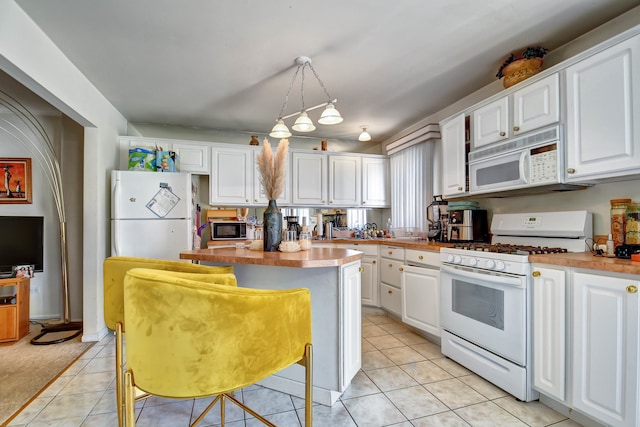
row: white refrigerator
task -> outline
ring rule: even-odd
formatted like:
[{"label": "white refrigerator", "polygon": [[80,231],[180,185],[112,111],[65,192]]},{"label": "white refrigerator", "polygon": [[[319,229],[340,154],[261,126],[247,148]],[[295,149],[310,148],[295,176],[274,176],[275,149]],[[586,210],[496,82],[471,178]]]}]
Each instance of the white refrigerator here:
[{"label": "white refrigerator", "polygon": [[111,176],[111,256],[127,256],[171,260],[179,260],[179,252],[192,249],[192,182],[190,173],[169,173],[113,170]]}]

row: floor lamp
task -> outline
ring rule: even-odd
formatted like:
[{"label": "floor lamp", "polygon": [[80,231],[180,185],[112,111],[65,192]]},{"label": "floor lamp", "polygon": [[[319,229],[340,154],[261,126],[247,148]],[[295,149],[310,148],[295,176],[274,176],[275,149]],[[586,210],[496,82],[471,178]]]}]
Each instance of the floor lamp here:
[{"label": "floor lamp", "polygon": [[[44,171],[52,191],[60,223],[61,280],[62,285],[63,313],[62,323],[52,324],[45,324],[39,334],[31,340],[31,344],[38,345],[44,345],[55,344],[71,340],[82,333],[82,322],[70,322],[70,298],[68,284],[68,253],[66,220],[64,204],[64,197],[61,173],[59,161],[52,143],[43,126],[33,114],[23,105],[9,94],[0,90],[0,103],[15,115],[19,122],[14,123],[8,120],[2,119],[7,126],[5,130],[30,151],[34,157],[38,159]],[[66,332],[67,330],[73,333],[49,341],[39,340],[48,333]]]}]

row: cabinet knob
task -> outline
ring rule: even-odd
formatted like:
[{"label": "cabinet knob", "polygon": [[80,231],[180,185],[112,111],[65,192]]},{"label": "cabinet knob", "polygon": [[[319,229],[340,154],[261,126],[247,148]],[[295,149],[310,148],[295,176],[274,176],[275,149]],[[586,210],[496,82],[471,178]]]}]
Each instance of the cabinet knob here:
[{"label": "cabinet knob", "polygon": [[421,255],[418,257],[418,259],[423,260],[424,257]]},{"label": "cabinet knob", "polygon": [[245,203],[246,201],[248,204],[249,200],[250,199],[245,199]]},{"label": "cabinet knob", "polygon": [[388,264],[388,267],[391,268],[394,266],[392,264]]},{"label": "cabinet knob", "polygon": [[573,174],[577,171],[573,168],[568,168],[567,171],[567,173],[572,174]]},{"label": "cabinet knob", "polygon": [[332,204],[334,202],[331,200],[330,199],[329,204]]},{"label": "cabinet knob", "polygon": [[377,263],[375,259],[374,261],[373,259],[372,264],[376,264]]},{"label": "cabinet knob", "polygon": [[366,201],[362,201],[363,206],[365,203],[366,205]]},{"label": "cabinet knob", "polygon": [[629,293],[637,293],[638,289],[637,286],[633,285],[629,285],[628,287],[627,285],[626,291]]},{"label": "cabinet knob", "polygon": [[458,191],[462,191],[463,190],[462,186],[459,186],[458,189]]},{"label": "cabinet knob", "polygon": [[254,199],[254,203],[257,203],[258,201],[258,199]]},{"label": "cabinet knob", "polygon": [[542,274],[538,271],[533,271],[532,274],[533,277],[538,277]]},{"label": "cabinet knob", "polygon": [[392,294],[392,290],[388,290],[388,294]]},{"label": "cabinet knob", "polygon": [[359,270],[359,272],[363,273],[364,271],[364,267],[360,267]]},{"label": "cabinet knob", "polygon": [[506,132],[502,131],[499,135],[502,137],[506,136]]},{"label": "cabinet knob", "polygon": [[399,271],[401,271],[402,273],[403,269],[402,267],[401,267],[399,267]]},{"label": "cabinet knob", "polygon": [[521,129],[517,126],[515,126],[514,125],[513,130],[517,132],[518,131]]}]

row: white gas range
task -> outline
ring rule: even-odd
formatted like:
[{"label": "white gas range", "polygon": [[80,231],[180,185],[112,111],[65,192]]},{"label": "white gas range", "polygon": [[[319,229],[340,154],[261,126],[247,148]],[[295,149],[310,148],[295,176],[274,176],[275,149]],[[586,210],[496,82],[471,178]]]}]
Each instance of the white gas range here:
[{"label": "white gas range", "polygon": [[581,252],[588,250],[587,241],[592,238],[592,214],[585,211],[565,211],[510,214],[494,214],[491,225],[492,244],[468,243],[441,249],[441,295],[442,353],[524,401],[536,400],[539,394],[532,389],[531,308],[531,267],[527,256],[533,253]]}]

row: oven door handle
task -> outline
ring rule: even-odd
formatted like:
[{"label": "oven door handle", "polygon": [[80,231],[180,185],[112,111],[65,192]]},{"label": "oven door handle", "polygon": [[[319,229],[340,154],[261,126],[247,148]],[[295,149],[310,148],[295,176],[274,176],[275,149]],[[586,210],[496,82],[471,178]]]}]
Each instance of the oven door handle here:
[{"label": "oven door handle", "polygon": [[492,275],[483,273],[479,270],[465,267],[451,267],[443,264],[441,267],[441,275],[444,273],[454,276],[463,277],[469,279],[481,280],[486,283],[488,283],[495,278],[500,278],[499,286],[507,286],[517,288],[524,288],[525,286],[520,276],[514,276],[506,274],[492,272]]}]

